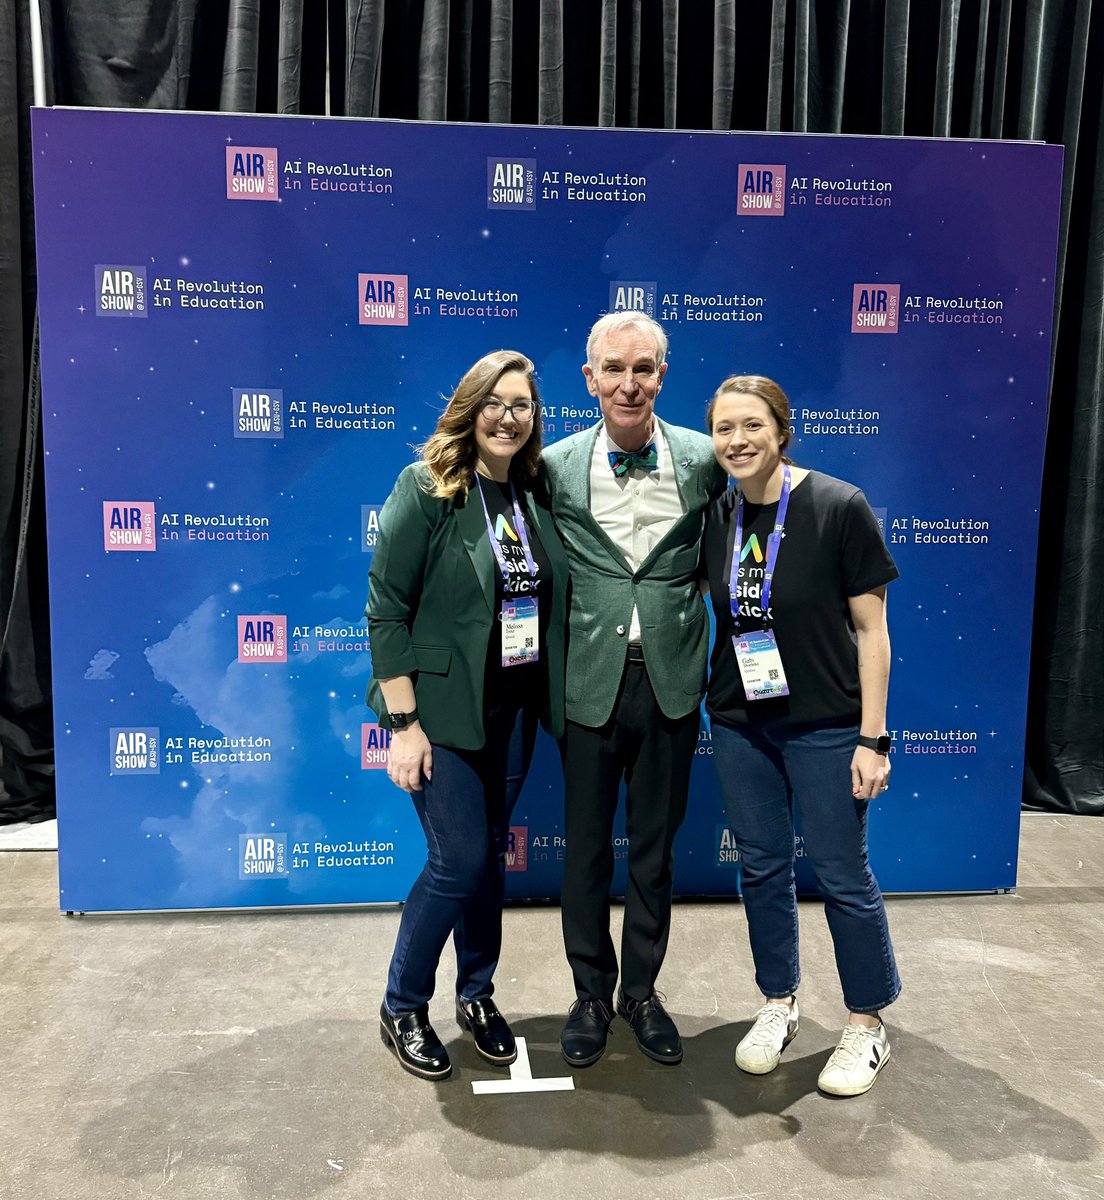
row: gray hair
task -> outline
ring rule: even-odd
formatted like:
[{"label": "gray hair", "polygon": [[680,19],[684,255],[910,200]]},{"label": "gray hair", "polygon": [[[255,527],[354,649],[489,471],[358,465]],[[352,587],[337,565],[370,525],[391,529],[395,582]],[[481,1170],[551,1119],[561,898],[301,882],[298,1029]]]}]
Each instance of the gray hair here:
[{"label": "gray hair", "polygon": [[622,310],[606,314],[597,320],[592,327],[587,340],[586,351],[588,364],[592,367],[597,366],[597,352],[601,343],[612,334],[623,329],[638,329],[652,336],[655,340],[657,365],[664,362],[668,346],[668,338],[661,325],[645,313],[635,310]]}]

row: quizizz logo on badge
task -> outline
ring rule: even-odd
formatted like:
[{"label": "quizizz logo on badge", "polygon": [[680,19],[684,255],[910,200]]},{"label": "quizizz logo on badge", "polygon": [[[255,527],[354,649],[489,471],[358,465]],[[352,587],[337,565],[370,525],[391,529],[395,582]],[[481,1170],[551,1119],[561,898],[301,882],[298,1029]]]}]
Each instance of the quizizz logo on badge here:
[{"label": "quizizz logo on badge", "polygon": [[282,439],[284,435],[283,400],[283,390],[274,388],[260,389],[233,388],[234,438]]},{"label": "quizizz logo on badge", "polygon": [[896,334],[899,330],[900,300],[901,284],[854,284],[853,289],[853,298],[851,328],[852,333]]},{"label": "quizizz logo on badge", "polygon": [[106,552],[128,551],[153,552],[157,550],[155,503],[146,501],[104,501],[103,506],[103,526],[104,548]]},{"label": "quizizz logo on badge", "polygon": [[358,277],[359,325],[394,326],[408,326],[408,275],[369,273],[360,273]]},{"label": "quizizz logo on badge", "polygon": [[148,317],[148,294],[145,267],[97,264],[95,268],[95,311],[97,316],[144,318]]},{"label": "quizizz logo on badge", "polygon": [[386,769],[388,765],[391,731],[383,728],[377,723],[362,723],[361,728],[361,768],[365,770]]},{"label": "quizizz logo on badge", "polygon": [[535,211],[536,205],[535,185],[536,173],[536,160],[528,158],[487,158],[487,209],[495,210]]},{"label": "quizizz logo on badge", "polygon": [[287,627],[287,619],[285,615],[238,615],[238,663],[288,663]]},{"label": "quizizz logo on badge", "polygon": [[612,281],[610,285],[609,312],[628,311],[638,311],[655,318],[657,287],[656,281]]},{"label": "quizizz logo on badge", "polygon": [[227,146],[225,150],[226,160],[226,198],[233,200],[247,200],[278,201],[278,153],[275,147],[241,147]]},{"label": "quizizz logo on badge", "polygon": [[507,832],[504,858],[505,862],[505,870],[509,872],[522,872],[527,870],[528,862],[528,826],[510,826]]},{"label": "quizizz logo on badge", "polygon": [[239,880],[288,877],[289,873],[287,854],[287,833],[268,833],[264,834],[248,833],[239,836]]},{"label": "quizizz logo on badge", "polygon": [[738,167],[738,214],[745,216],[782,216],[785,212],[786,165],[782,164],[767,164],[741,163]]},{"label": "quizizz logo on badge", "polygon": [[110,775],[155,775],[160,773],[161,755],[161,743],[159,727],[113,727],[109,730],[110,744]]}]

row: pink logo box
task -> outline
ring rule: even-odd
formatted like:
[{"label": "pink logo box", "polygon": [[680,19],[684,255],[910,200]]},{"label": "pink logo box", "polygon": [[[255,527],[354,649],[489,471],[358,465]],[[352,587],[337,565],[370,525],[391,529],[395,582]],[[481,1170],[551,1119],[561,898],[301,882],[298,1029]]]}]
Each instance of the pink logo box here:
[{"label": "pink logo box", "polygon": [[408,275],[361,273],[358,277],[358,320],[360,325],[395,326],[408,326]]},{"label": "pink logo box", "polygon": [[362,723],[361,728],[361,768],[365,770],[386,769],[388,765],[391,731],[383,728],[377,723]]},{"label": "pink logo box", "polygon": [[256,614],[258,615],[238,615],[238,663],[268,664],[288,663],[287,620],[286,615]]},{"label": "pink logo box", "polygon": [[103,506],[103,520],[104,550],[109,552],[126,551],[152,552],[157,550],[156,515],[155,504],[151,502],[121,501],[104,501]]},{"label": "pink logo box", "polygon": [[740,163],[738,169],[738,188],[737,211],[740,216],[783,216],[785,211],[786,165],[781,164]]},{"label": "pink logo box", "polygon": [[226,197],[232,200],[252,200],[279,201],[278,160],[278,150],[272,147],[226,146]]},{"label": "pink logo box", "polygon": [[900,284],[854,284],[851,326],[851,333],[896,334],[899,330],[900,302]]}]

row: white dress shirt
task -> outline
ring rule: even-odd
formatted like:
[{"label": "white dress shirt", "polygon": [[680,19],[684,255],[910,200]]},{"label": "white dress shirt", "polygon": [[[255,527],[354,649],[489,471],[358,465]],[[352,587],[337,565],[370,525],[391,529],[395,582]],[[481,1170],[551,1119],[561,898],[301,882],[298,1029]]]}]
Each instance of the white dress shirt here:
[{"label": "white dress shirt", "polygon": [[[596,438],[590,469],[590,504],[593,517],[621,552],[634,573],[685,511],[678,487],[666,440],[657,422],[653,436],[657,453],[657,468],[651,472],[636,467],[619,478],[614,475],[608,456],[610,452],[624,449],[611,440],[603,427]],[[638,615],[634,605],[628,639],[630,643],[639,643],[641,637]]]}]

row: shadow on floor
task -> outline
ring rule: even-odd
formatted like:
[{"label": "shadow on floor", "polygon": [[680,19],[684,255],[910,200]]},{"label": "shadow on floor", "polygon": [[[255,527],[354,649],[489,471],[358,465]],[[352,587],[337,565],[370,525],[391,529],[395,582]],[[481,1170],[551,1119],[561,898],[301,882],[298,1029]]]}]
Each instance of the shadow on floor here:
[{"label": "shadow on floor", "polygon": [[476,1180],[507,1180],[534,1172],[549,1153],[569,1151],[616,1160],[617,1168],[644,1178],[684,1170],[700,1157],[732,1157],[759,1143],[786,1142],[821,1171],[840,1178],[885,1178],[908,1169],[898,1158],[916,1138],[962,1165],[1031,1155],[1075,1164],[1095,1158],[1098,1142],[1081,1122],[1012,1088],[994,1071],[969,1065],[922,1038],[894,1029],[891,1060],[872,1093],[849,1101],[819,1096],[814,1083],[836,1035],[807,1019],[776,1073],[759,1079],[740,1074],[732,1064],[732,1051],[749,1023],[707,1026],[704,1019],[679,1018],[686,1046],[685,1062],[675,1069],[651,1063],[638,1052],[626,1024],[616,1021],[607,1057],[589,1070],[571,1073],[558,1055],[559,1016],[516,1019],[513,1029],[527,1039],[535,1077],[574,1075],[576,1092],[476,1097],[469,1086],[474,1079],[506,1077],[487,1068],[452,1026],[440,1025],[457,1069],[449,1082],[433,1085],[404,1076],[378,1039],[375,1020],[306,1021],[255,1031],[228,1031],[230,1037],[181,1033],[178,1061],[126,1088],[116,1102],[104,1081],[89,1083],[78,1150],[85,1165],[112,1177],[155,1186],[230,1187],[229,1193],[272,1200],[305,1200],[339,1182],[388,1174],[420,1187],[441,1179],[442,1160],[454,1174]]}]

